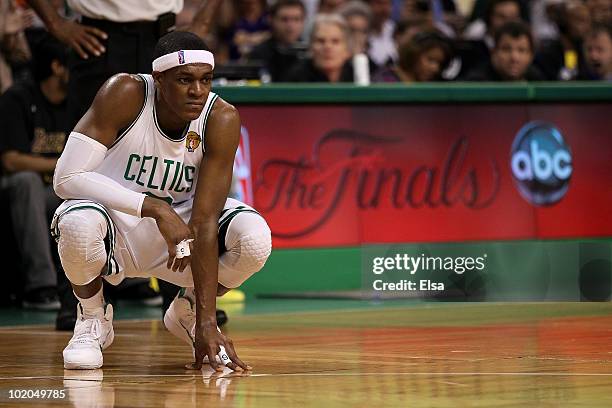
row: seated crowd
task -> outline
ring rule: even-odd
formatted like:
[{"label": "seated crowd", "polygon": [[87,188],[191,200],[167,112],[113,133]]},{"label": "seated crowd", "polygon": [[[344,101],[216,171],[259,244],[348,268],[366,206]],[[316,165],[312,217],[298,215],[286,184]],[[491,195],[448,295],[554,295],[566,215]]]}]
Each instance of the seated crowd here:
[{"label": "seated crowd", "polygon": [[[612,1],[574,0],[563,1],[547,0],[475,0],[471,1],[449,0],[303,0],[238,0],[224,2],[216,25],[207,38],[220,62],[235,67],[243,64],[252,67],[259,64],[261,80],[275,82],[355,82],[354,56],[366,55],[371,82],[475,81],[529,81],[612,80]],[[189,1],[187,4],[184,19],[189,19]]]}]

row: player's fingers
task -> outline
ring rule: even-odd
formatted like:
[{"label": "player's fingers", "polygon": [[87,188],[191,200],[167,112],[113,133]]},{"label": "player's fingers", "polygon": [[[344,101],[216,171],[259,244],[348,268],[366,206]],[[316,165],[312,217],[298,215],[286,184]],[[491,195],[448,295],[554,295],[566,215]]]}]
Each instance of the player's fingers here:
[{"label": "player's fingers", "polygon": [[243,368],[242,368],[236,364],[232,362],[229,362],[226,366],[234,371],[236,371],[240,372],[244,371]]},{"label": "player's fingers", "polygon": [[167,263],[167,269],[171,269],[175,259],[176,255],[176,247],[174,244],[168,243],[168,253],[169,257]]},{"label": "player's fingers", "polygon": [[209,347],[208,350],[207,354],[209,359],[209,363],[214,370],[217,371],[222,371],[222,367],[220,367],[216,360],[216,352],[211,348],[213,347]]},{"label": "player's fingers", "polygon": [[203,353],[196,351],[195,356],[195,360],[193,364],[193,368],[197,370],[200,370],[202,366],[203,362],[204,353]]},{"label": "player's fingers", "polygon": [[87,54],[76,40],[72,40],[74,41],[71,41],[70,45],[77,53],[80,57],[84,59],[88,59],[88,54]]},{"label": "player's fingers", "polygon": [[244,370],[247,370],[251,368],[239,358],[236,353],[232,344],[228,342],[228,344],[226,344],[226,351],[231,361],[235,363]]},{"label": "player's fingers", "polygon": [[179,272],[181,272],[181,274],[190,263],[191,259],[191,257],[189,256],[181,259],[181,263],[179,268]]},{"label": "player's fingers", "polygon": [[107,39],[108,37],[108,35],[103,31],[97,28],[90,26],[83,26],[84,30],[91,34],[92,34],[97,37],[103,39]]},{"label": "player's fingers", "polygon": [[88,35],[84,33],[84,35],[80,36],[78,40],[82,47],[83,47],[92,54],[96,56],[101,55],[103,47],[95,37]]},{"label": "player's fingers", "polygon": [[172,270],[174,272],[176,272],[179,268],[182,262],[183,258],[176,258],[173,265]]}]

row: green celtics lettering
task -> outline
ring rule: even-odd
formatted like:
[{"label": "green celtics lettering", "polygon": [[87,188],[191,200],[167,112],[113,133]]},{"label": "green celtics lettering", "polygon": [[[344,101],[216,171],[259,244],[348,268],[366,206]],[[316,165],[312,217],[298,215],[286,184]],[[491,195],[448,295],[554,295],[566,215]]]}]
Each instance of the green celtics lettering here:
[{"label": "green celtics lettering", "polygon": [[[190,192],[193,187],[194,175],[196,170],[194,166],[185,165],[179,161],[164,159],[154,156],[141,156],[137,154],[131,154],[128,158],[124,175],[125,180],[134,182],[139,185],[153,190],[183,192]],[[162,171],[158,172],[159,167]]]}]

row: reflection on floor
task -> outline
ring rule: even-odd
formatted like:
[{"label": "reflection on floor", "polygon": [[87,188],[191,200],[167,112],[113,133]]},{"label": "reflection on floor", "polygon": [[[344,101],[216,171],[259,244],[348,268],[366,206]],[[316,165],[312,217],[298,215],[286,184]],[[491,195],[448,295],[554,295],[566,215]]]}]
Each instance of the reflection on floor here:
[{"label": "reflection on floor", "polygon": [[[378,303],[336,301],[324,303],[310,301],[300,304],[281,300],[261,303],[257,312],[247,304],[242,312],[231,313],[227,333],[235,342],[239,355],[254,368],[252,372],[240,374],[229,371],[214,373],[207,365],[199,373],[185,368],[191,357],[191,351],[166,331],[159,320],[116,321],[116,341],[105,353],[105,365],[102,370],[79,371],[62,369],[61,352],[71,334],[54,332],[49,326],[0,327],[0,392],[0,406],[135,407],[199,407],[382,406],[483,406],[563,406],[612,407],[612,303],[585,303],[477,304],[388,302]],[[58,398],[41,399],[33,396],[25,401],[10,400],[8,391],[15,390],[58,390]]]}]

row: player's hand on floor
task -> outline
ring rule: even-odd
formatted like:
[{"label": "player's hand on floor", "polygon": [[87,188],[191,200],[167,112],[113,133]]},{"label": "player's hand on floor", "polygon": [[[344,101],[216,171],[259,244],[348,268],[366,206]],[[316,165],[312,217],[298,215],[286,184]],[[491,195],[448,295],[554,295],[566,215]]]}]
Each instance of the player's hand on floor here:
[{"label": "player's hand on floor", "polygon": [[[232,340],[228,337],[224,335],[213,326],[201,327],[196,326],[195,347],[195,361],[192,368],[201,369],[204,357],[208,356],[209,363],[214,370],[218,371],[222,371],[224,365],[235,371],[242,371],[249,370],[252,368],[245,364],[237,355],[234,348]],[[220,365],[216,359],[218,355],[222,363]]]}]

